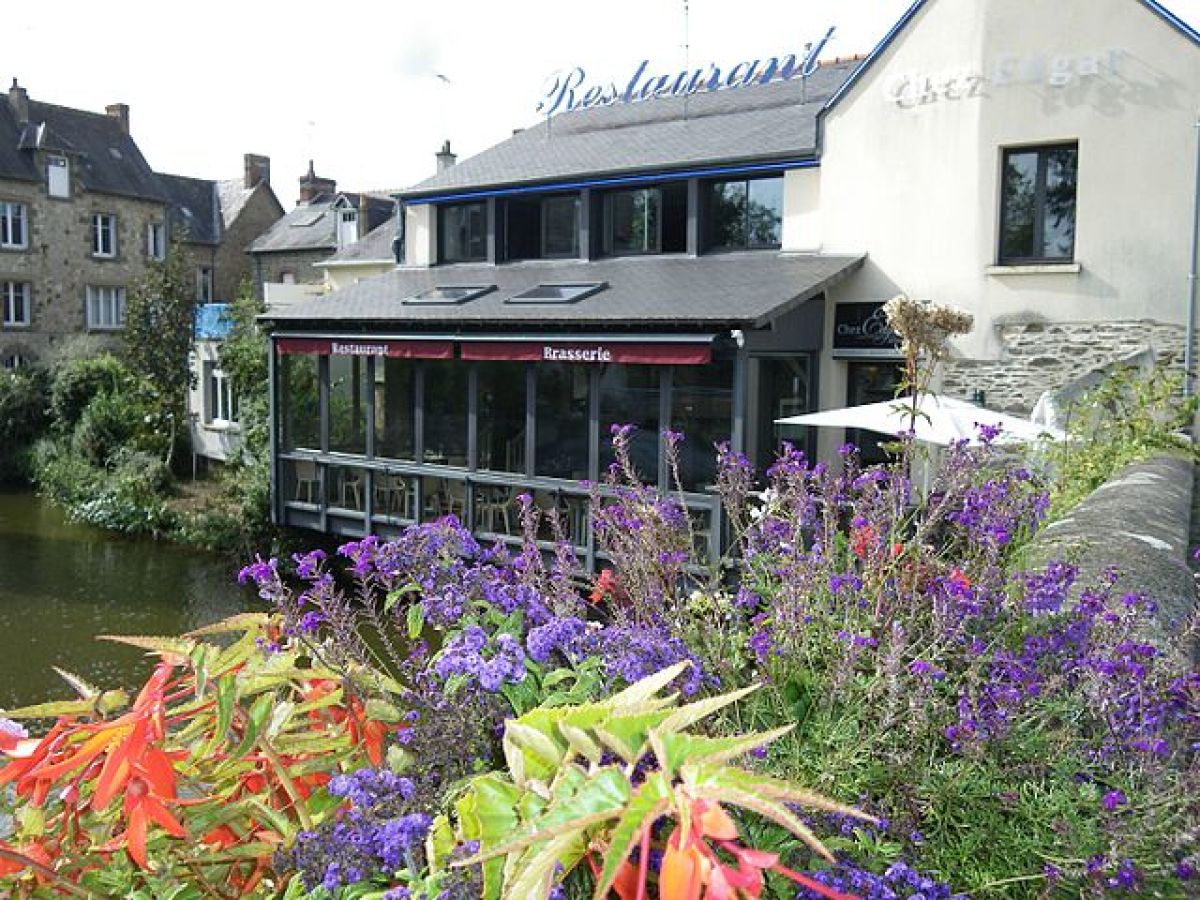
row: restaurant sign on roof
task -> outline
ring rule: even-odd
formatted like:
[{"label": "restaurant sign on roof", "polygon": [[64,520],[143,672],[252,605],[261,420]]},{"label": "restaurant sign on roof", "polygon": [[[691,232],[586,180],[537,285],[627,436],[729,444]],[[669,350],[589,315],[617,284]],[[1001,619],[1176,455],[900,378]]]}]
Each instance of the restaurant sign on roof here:
[{"label": "restaurant sign on roof", "polygon": [[703,92],[712,92],[808,77],[816,71],[820,54],[836,30],[831,25],[819,41],[807,45],[801,54],[789,53],[779,57],[741,61],[725,66],[710,63],[694,69],[689,67],[677,72],[659,73],[650,69],[651,60],[643,60],[626,82],[590,83],[582,66],[557,72],[547,80],[544,96],[537,105],[537,112],[547,117],[557,113],[639,102],[662,97],[684,97]]}]

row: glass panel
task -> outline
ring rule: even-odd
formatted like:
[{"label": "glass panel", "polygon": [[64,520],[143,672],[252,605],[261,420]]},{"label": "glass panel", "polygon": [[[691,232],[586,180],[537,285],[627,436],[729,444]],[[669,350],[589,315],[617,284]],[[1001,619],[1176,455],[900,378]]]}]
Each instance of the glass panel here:
[{"label": "glass panel", "polygon": [[506,258],[512,260],[539,258],[542,254],[543,229],[542,220],[542,198],[535,197],[513,197],[503,201],[505,205],[505,226]]},{"label": "glass panel", "polygon": [[605,365],[600,374],[600,411],[599,458],[602,477],[614,460],[611,437],[611,426],[630,424],[638,426],[630,442],[630,456],[637,473],[643,482],[655,484],[658,478],[660,374],[662,367],[646,365]]},{"label": "glass panel", "polygon": [[679,366],[674,369],[671,428],[683,432],[685,439],[679,449],[680,477],[685,490],[710,490],[715,479],[715,444],[729,439],[732,429],[732,399],[733,361],[717,361],[705,366]]},{"label": "glass panel", "polygon": [[579,198],[573,196],[546,198],[542,206],[543,252],[544,257],[573,257],[578,255]]},{"label": "glass panel", "polygon": [[[904,375],[899,364],[893,363],[868,363],[863,362],[849,364],[847,405],[852,406],[893,400]],[[879,444],[894,441],[892,437],[871,431],[859,429],[846,429],[846,440],[859,448],[859,456],[863,465],[885,464],[890,457]]]},{"label": "glass panel", "polygon": [[321,498],[318,465],[314,460],[293,460],[283,462],[283,479],[284,501],[317,505]]},{"label": "glass panel", "polygon": [[467,461],[468,391],[468,366],[458,360],[426,361],[424,372],[424,458],[426,462],[442,465],[465,466]]},{"label": "glass panel", "polygon": [[374,394],[375,424],[375,454],[379,457],[406,460],[415,460],[415,411],[416,407],[415,384],[415,364],[412,360],[385,358],[376,360]]},{"label": "glass panel", "polygon": [[526,402],[526,364],[521,362],[480,362],[478,366],[477,444],[478,468],[486,470],[523,473],[525,468]]},{"label": "glass panel", "polygon": [[328,506],[354,511],[364,511],[367,479],[364,470],[338,466],[327,466],[325,470],[326,476],[326,502]]},{"label": "glass panel", "polygon": [[320,426],[318,372],[318,355],[283,355],[279,357],[281,422],[282,426],[281,442],[283,450],[301,449],[320,450]]},{"label": "glass panel", "polygon": [[473,300],[491,291],[494,286],[450,286],[430,288],[405,298],[402,303],[413,305],[455,305]]},{"label": "glass panel", "polygon": [[776,419],[810,412],[810,383],[811,361],[808,356],[788,358],[764,358],[755,361],[757,366],[758,430],[755,463],[762,472],[773,463],[780,444],[785,440],[802,450],[808,451],[809,430],[803,426],[775,424]]},{"label": "glass panel", "polygon": [[610,193],[606,198],[607,226],[605,232],[606,251],[613,254],[655,253],[659,251],[659,220],[660,198],[658,189],[651,188]]},{"label": "glass panel", "polygon": [[329,360],[329,420],[330,426],[329,449],[334,452],[366,454],[366,417],[365,396],[367,360],[361,357],[331,356]]},{"label": "glass panel", "polygon": [[589,367],[564,363],[545,363],[537,365],[535,473],[543,476],[579,480],[587,477],[588,467]]},{"label": "glass panel", "polygon": [[598,292],[605,287],[606,283],[578,283],[572,284],[563,283],[559,284],[542,284],[506,299],[506,303],[572,303]]},{"label": "glass panel", "polygon": [[456,262],[485,259],[487,254],[486,241],[486,205],[482,203],[470,203],[440,207],[439,215],[441,225],[440,241],[441,259],[446,262]]},{"label": "glass panel", "polygon": [[746,218],[747,184],[743,181],[735,182],[718,182],[711,186],[709,209],[710,229],[709,245],[718,248],[740,248],[746,246],[746,233],[745,228]]},{"label": "glass panel", "polygon": [[780,246],[783,203],[783,177],[751,180],[748,187],[747,222],[746,229],[748,246],[752,248],[771,248]]},{"label": "glass panel", "polygon": [[1028,259],[1034,256],[1035,229],[1037,194],[1037,152],[1011,152],[1006,154],[1003,180],[1001,246],[1000,259]]},{"label": "glass panel", "polygon": [[1074,246],[1077,161],[1077,147],[1063,147],[1046,151],[1045,188],[1045,206],[1043,212],[1043,225],[1042,256],[1048,259],[1072,259]]}]

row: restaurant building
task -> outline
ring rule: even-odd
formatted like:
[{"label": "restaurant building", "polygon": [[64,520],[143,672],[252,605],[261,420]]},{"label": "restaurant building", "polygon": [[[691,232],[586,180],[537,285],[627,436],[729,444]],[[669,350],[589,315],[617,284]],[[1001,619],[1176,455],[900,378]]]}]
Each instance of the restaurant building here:
[{"label": "restaurant building", "polygon": [[568,535],[591,566],[597,557],[587,520],[588,490],[610,463],[609,425],[636,423],[633,460],[645,479],[669,488],[675,480],[660,434],[666,427],[686,434],[677,469],[701,542],[715,552],[723,531],[714,491],[714,443],[725,440],[765,465],[783,438],[825,455],[844,437],[791,431],[774,424],[781,416],[891,396],[897,373],[895,339],[882,324],[880,305],[898,292],[968,308],[978,323],[946,367],[944,391],[1027,413],[1032,397],[1144,343],[1177,354],[1185,342],[1200,43],[1196,33],[1147,0],[982,0],[972,3],[917,2],[869,58],[827,62],[787,55],[666,72],[646,63],[627,80],[594,84],[582,70],[564,74],[543,101],[545,120],[401,193],[404,261],[393,270],[313,301],[272,312],[275,514],[280,522],[339,534],[388,533],[414,521],[454,512],[481,535],[515,539],[515,494],[530,491],[542,506],[559,508]]}]

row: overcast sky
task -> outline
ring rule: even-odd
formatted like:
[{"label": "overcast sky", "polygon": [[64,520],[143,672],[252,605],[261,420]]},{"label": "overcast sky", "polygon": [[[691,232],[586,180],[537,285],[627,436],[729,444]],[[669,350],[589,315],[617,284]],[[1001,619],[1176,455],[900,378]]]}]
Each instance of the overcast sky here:
[{"label": "overcast sky", "polygon": [[[436,149],[448,138],[460,157],[476,153],[537,119],[535,108],[549,74],[578,65],[598,80],[626,81],[639,61],[649,57],[665,72],[684,68],[684,0],[606,0],[594,3],[557,0],[321,0],[248,0],[179,4],[157,0],[62,0],[54,5],[10,2],[0,14],[4,43],[1,91],[17,77],[33,99],[100,111],[110,102],[129,103],[134,137],[155,170],[211,178],[239,177],[245,151],[271,156],[273,186],[286,208],[296,201],[297,179],[313,158],[317,172],[348,190],[400,188],[432,174]],[[838,29],[823,56],[846,56],[869,51],[908,7],[912,0],[690,0],[690,58],[693,63],[728,63],[798,51],[834,25]],[[1166,5],[1193,25],[1200,24],[1200,0],[1167,0]]]}]

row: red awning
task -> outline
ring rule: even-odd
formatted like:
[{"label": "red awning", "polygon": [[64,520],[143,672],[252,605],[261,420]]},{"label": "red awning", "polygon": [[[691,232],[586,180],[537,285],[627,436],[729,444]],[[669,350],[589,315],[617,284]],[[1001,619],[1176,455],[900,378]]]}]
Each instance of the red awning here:
[{"label": "red awning", "polygon": [[463,360],[568,362],[586,364],[618,363],[623,364],[699,365],[711,362],[712,354],[710,343],[662,342],[657,343],[615,342],[563,342],[559,341],[537,342],[492,342],[462,342],[462,356]]},{"label": "red awning", "polygon": [[453,359],[454,344],[450,341],[436,341],[377,339],[370,338],[360,339],[342,338],[328,339],[278,338],[275,345],[281,354],[309,354],[343,356],[382,356],[398,358]]}]

